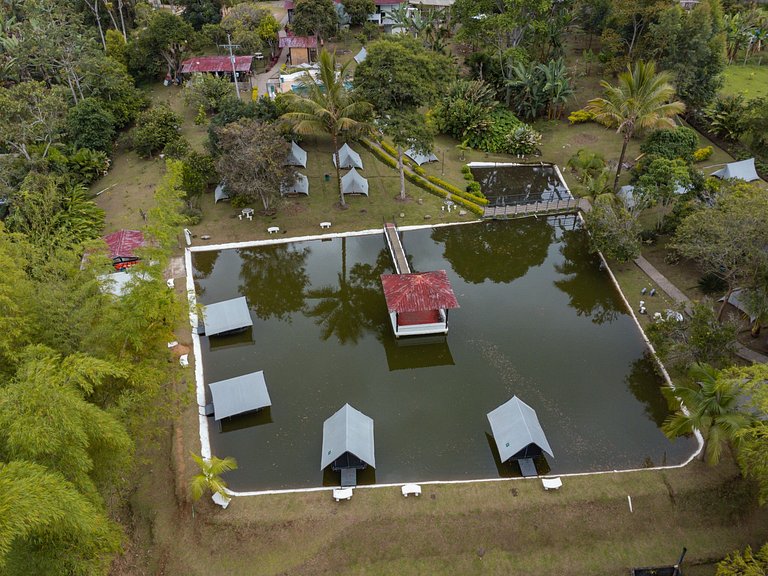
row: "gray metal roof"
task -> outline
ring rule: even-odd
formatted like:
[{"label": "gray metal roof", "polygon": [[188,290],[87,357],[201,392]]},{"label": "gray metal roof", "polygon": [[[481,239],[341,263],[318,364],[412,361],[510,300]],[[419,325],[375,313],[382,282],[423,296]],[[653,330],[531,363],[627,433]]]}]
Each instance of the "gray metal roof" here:
[{"label": "gray metal roof", "polygon": [[554,457],[550,446],[539,423],[536,413],[533,409],[514,395],[510,400],[497,408],[487,415],[500,455],[502,463],[531,443],[535,444],[549,455]]},{"label": "gray metal roof", "polygon": [[[346,142],[338,151],[340,168],[363,168],[363,164],[360,155],[352,149]],[[332,157],[334,165],[336,165],[336,156],[335,153]]]},{"label": "gray metal roof", "polygon": [[307,176],[300,173],[296,173],[296,178],[295,182],[291,185],[282,187],[281,191],[283,195],[284,194],[302,194],[309,195],[309,182]]},{"label": "gray metal roof", "polygon": [[438,161],[437,157],[434,153],[430,152],[426,154],[418,152],[411,148],[410,148],[404,152],[410,158],[417,164],[420,166],[425,163]]},{"label": "gray metal roof", "polygon": [[271,402],[266,385],[263,370],[229,379],[211,383],[209,385],[214,406],[215,420],[217,420],[271,406]]},{"label": "gray metal roof", "polygon": [[291,144],[291,149],[285,162],[284,163],[285,165],[296,166],[300,166],[306,169],[307,156],[307,152],[300,147],[299,145],[292,141]]},{"label": "gray metal roof", "polygon": [[368,181],[357,172],[355,168],[353,168],[341,178],[341,189],[344,194],[361,194],[368,195]]},{"label": "gray metal roof", "polygon": [[726,179],[733,179],[735,178],[742,179],[748,182],[760,179],[755,168],[755,162],[754,157],[743,161],[729,163],[723,168],[711,174],[711,176]]},{"label": "gray metal roof", "polygon": [[324,469],[345,453],[349,452],[371,466],[375,468],[373,420],[346,403],[342,408],[324,422],[323,431],[321,470]]},{"label": "gray metal roof", "polygon": [[215,200],[215,204],[222,200],[226,200],[230,199],[230,198],[226,190],[226,184],[223,182],[216,187],[214,194]]},{"label": "gray metal roof", "polygon": [[203,307],[204,322],[206,335],[211,336],[221,333],[248,327],[253,325],[247,302],[245,296],[212,304]]}]

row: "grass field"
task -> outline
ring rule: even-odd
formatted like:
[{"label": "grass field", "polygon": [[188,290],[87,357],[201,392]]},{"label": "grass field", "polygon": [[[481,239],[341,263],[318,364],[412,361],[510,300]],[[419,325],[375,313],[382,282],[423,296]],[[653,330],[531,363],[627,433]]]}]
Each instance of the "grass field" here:
[{"label": "grass field", "polygon": [[742,94],[747,100],[761,97],[768,96],[768,57],[763,65],[751,64],[744,65],[738,64],[734,64],[727,67],[724,74],[725,81],[720,93],[731,95],[735,95]]}]

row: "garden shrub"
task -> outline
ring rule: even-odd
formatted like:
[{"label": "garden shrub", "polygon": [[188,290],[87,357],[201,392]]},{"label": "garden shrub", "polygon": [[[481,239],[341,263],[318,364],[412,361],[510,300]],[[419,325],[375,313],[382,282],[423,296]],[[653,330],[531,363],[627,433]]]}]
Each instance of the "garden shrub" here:
[{"label": "garden shrub", "polygon": [[670,160],[681,158],[688,162],[693,161],[693,155],[697,148],[698,144],[698,137],[695,131],[685,126],[681,126],[673,129],[663,129],[652,132],[641,146],[641,152],[647,155],[656,155]]},{"label": "garden shrub", "polygon": [[706,295],[722,294],[726,291],[728,287],[726,282],[719,276],[710,272],[700,277],[698,284],[699,289]]},{"label": "garden shrub", "polygon": [[476,192],[467,192],[439,178],[430,175],[426,177],[430,182],[444,189],[453,194],[466,198],[475,203],[483,205],[488,204],[488,200],[480,193],[479,183]]},{"label": "garden shrub", "polygon": [[169,143],[179,138],[179,132],[181,124],[181,118],[166,105],[149,109],[139,114],[135,126],[131,131],[131,139],[133,148],[140,157],[148,157],[162,149]]},{"label": "garden shrub", "polygon": [[510,133],[523,124],[511,111],[503,109],[497,109],[492,112],[487,122],[481,123],[473,127],[466,135],[466,142],[472,148],[492,153],[517,153],[510,151],[510,142],[509,137]]},{"label": "garden shrub", "polygon": [[704,161],[708,159],[712,156],[713,152],[713,146],[707,146],[702,148],[697,149],[693,154],[693,158],[694,162],[699,162]]},{"label": "garden shrub", "polygon": [[529,155],[538,153],[538,147],[541,142],[542,135],[527,124],[522,124],[511,131],[506,137],[507,143],[507,152],[511,154],[524,155]]},{"label": "garden shrub", "polygon": [[480,194],[481,190],[480,183],[475,181],[471,181],[473,182],[469,182],[466,188],[468,193],[473,194]]},{"label": "garden shrub", "polygon": [[570,124],[577,124],[589,122],[594,120],[594,115],[593,113],[583,109],[579,109],[581,110],[576,110],[570,113],[568,117]]}]

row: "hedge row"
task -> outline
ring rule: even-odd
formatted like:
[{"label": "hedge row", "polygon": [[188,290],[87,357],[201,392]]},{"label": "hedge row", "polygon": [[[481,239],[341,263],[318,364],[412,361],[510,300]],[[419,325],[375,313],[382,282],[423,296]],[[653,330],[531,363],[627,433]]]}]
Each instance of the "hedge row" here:
[{"label": "hedge row", "polygon": [[[456,203],[464,207],[475,214],[482,216],[484,212],[483,208],[477,204],[463,197],[454,194],[427,181],[415,174],[409,172],[405,172],[405,178],[412,183],[426,191],[439,197],[447,199],[449,198]],[[365,140],[360,140],[364,147],[380,160],[392,168],[398,169],[398,161],[378,147]]]}]

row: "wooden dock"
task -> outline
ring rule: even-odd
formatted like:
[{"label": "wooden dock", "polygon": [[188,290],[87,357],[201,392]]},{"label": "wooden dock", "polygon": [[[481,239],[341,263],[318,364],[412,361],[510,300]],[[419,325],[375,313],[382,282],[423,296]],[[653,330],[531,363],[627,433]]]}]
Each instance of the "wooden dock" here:
[{"label": "wooden dock", "polygon": [[394,266],[396,274],[407,274],[411,272],[401,240],[399,233],[395,224],[387,222],[384,226],[384,234]]},{"label": "wooden dock", "polygon": [[584,199],[569,198],[569,199],[546,201],[539,201],[531,203],[500,206],[485,207],[483,218],[502,219],[509,219],[541,215],[545,216],[566,213],[574,213],[579,211],[588,212],[591,208],[589,202]]}]

